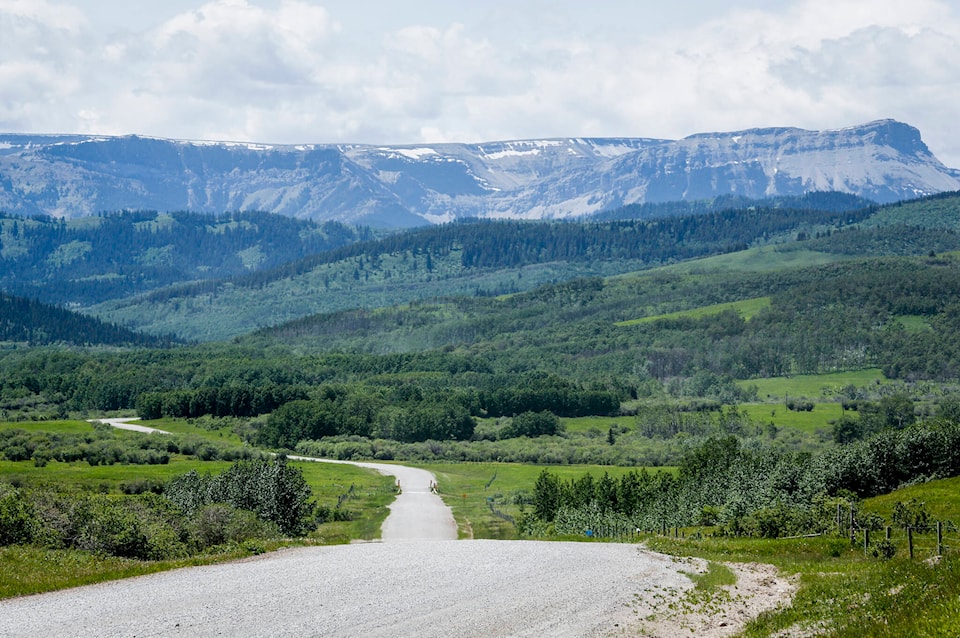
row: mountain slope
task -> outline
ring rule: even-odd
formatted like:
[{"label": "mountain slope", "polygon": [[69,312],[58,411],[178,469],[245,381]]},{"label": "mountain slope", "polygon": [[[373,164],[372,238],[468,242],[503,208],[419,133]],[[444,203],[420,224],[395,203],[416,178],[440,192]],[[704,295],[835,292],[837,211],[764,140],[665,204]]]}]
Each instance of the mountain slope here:
[{"label": "mountain slope", "polygon": [[137,333],[122,327],[60,308],[0,292],[0,342],[26,343],[32,346],[58,343],[84,346],[97,345],[153,347],[170,345],[174,340],[170,337],[159,337]]},{"label": "mountain slope", "polygon": [[189,213],[163,213],[140,211],[66,220],[12,217],[0,213],[0,288],[12,294],[40,299],[45,302],[79,307],[187,281],[224,278],[270,268],[369,237],[369,233],[331,222],[321,224],[265,213],[252,212],[218,216]]},{"label": "mountain slope", "polygon": [[473,216],[534,219],[574,217],[635,203],[707,199],[728,194],[756,198],[834,190],[886,203],[960,188],[960,173],[941,164],[929,151],[915,128],[889,119],[840,130],[810,131],[792,128],[757,129],[731,133],[698,134],[677,141],[641,138],[532,140],[475,144],[438,144],[411,146],[329,145],[280,146],[163,140],[138,137],[101,137],[0,135],[0,210],[25,215],[43,214],[72,217],[119,209],[188,210],[219,213],[234,210],[263,210],[296,217],[400,228]]},{"label": "mountain slope", "polygon": [[[343,310],[391,306],[456,295],[491,297],[583,277],[608,276],[690,259],[808,238],[803,246],[823,254],[825,261],[869,254],[923,254],[960,248],[960,243],[948,224],[925,230],[899,225],[855,232],[852,225],[867,224],[879,211],[873,207],[856,211],[832,213],[791,209],[750,208],[652,220],[578,223],[498,221],[448,224],[409,231],[372,242],[358,243],[277,268],[227,280],[175,286],[134,297],[113,300],[85,309],[91,313],[153,333],[174,332],[184,338],[206,341],[224,339],[313,314]],[[937,206],[960,208],[960,197],[936,199]],[[929,203],[924,199],[901,208],[920,210]],[[817,235],[834,235],[819,241]]]}]

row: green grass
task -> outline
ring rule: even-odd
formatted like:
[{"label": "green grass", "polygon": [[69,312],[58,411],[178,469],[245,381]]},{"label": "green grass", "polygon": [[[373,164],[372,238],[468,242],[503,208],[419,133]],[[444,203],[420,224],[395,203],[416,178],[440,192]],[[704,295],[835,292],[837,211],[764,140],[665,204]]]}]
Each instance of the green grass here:
[{"label": "green grass", "polygon": [[894,318],[896,322],[903,326],[908,333],[919,333],[926,332],[932,329],[928,317],[917,315],[901,315]]},{"label": "green grass", "polygon": [[62,421],[35,421],[13,422],[0,422],[0,430],[19,429],[30,433],[45,432],[84,433],[93,431],[93,424],[80,420],[64,420]]},{"label": "green grass", "polygon": [[744,380],[737,383],[743,387],[754,385],[758,387],[758,396],[761,401],[784,400],[788,397],[797,399],[802,398],[813,399],[837,396],[846,386],[862,387],[879,385],[887,382],[879,368],[868,369],[816,375],[800,375],[794,376]]},{"label": "green grass", "polygon": [[[227,425],[213,429],[202,427],[195,422],[179,419],[166,418],[152,421],[137,421],[136,424],[166,431],[175,434],[195,436],[218,443],[229,443],[235,445],[243,445],[243,440]],[[203,422],[217,424],[216,420],[208,419]]]},{"label": "green grass", "polygon": [[46,592],[72,587],[143,575],[182,567],[215,563],[247,557],[250,553],[238,547],[227,549],[221,552],[188,559],[157,561],[144,561],[99,555],[84,551],[47,549],[22,546],[7,546],[0,548],[0,599]]},{"label": "green grass", "polygon": [[[898,549],[897,556],[887,561],[864,555],[861,535],[853,545],[848,538],[829,535],[814,538],[766,539],[710,537],[680,539],[656,536],[645,539],[647,548],[679,556],[696,556],[711,561],[768,563],[777,566],[783,575],[794,578],[800,585],[791,607],[762,614],[748,624],[742,636],[803,635],[822,635],[846,637],[960,636],[960,537],[954,529],[945,534],[947,549],[940,561],[927,560],[934,554],[936,541],[933,534],[914,534],[916,560],[909,560],[904,532],[895,529],[892,539]],[[915,498],[925,502],[933,519],[960,520],[960,477],[906,487],[890,494],[864,500],[862,509],[889,517],[895,502]],[[700,578],[713,580],[708,571],[705,576],[691,575],[695,582]],[[883,531],[871,538],[882,540]]]},{"label": "green grass", "polygon": [[713,561],[709,561],[707,571],[703,573],[694,573],[690,574],[691,579],[694,583],[696,589],[707,591],[712,591],[724,586],[736,585],[737,578],[734,572],[728,567],[724,565]]},{"label": "green grass", "polygon": [[895,503],[899,501],[905,502],[914,499],[924,502],[932,520],[948,520],[960,525],[960,477],[932,481],[903,488],[892,493],[864,500],[863,507],[866,511],[878,513],[889,520],[892,514]]},{"label": "green grass", "polygon": [[960,556],[956,553],[937,564],[903,558],[884,561],[866,557],[846,539],[831,537],[784,540],[719,538],[679,539],[653,537],[646,540],[647,548],[679,556],[698,556],[711,561],[758,562],[776,565],[782,574],[797,580],[799,587],[791,606],[762,614],[748,624],[741,636],[805,635],[854,636],[955,636],[960,626]]},{"label": "green grass", "polygon": [[761,297],[738,301],[715,304],[698,308],[618,322],[614,325],[621,326],[626,326],[654,322],[659,320],[685,318],[697,319],[721,313],[728,310],[733,310],[739,313],[745,320],[749,320],[763,309],[771,305],[771,297]]},{"label": "green grass", "polygon": [[748,415],[753,423],[761,426],[772,422],[778,428],[789,428],[812,434],[823,429],[829,430],[832,426],[831,421],[839,419],[843,413],[841,404],[836,402],[815,403],[813,411],[796,411],[790,410],[782,403],[774,404],[770,403],[762,404],[741,404],[737,408]]},{"label": "green grass", "polygon": [[371,470],[350,465],[301,461],[289,461],[290,465],[301,469],[305,479],[310,486],[315,499],[320,505],[335,506],[339,496],[348,493],[352,484],[354,493],[343,503],[342,508],[351,512],[354,520],[325,523],[311,536],[325,544],[346,543],[356,539],[371,540],[380,537],[380,528],[388,513],[387,506],[395,499],[394,478]]},{"label": "green grass", "polygon": [[845,256],[808,250],[796,245],[791,246],[766,246],[684,262],[655,269],[650,272],[692,273],[696,274],[708,272],[769,272],[779,270],[828,264],[842,260]]}]

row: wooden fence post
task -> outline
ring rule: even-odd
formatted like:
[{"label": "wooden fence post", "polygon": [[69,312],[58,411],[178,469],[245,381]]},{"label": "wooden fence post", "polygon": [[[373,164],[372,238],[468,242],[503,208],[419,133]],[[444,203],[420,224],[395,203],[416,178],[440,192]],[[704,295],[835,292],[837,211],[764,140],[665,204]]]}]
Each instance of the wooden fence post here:
[{"label": "wooden fence post", "polygon": [[870,529],[864,529],[864,537],[863,546],[865,555],[868,554]]},{"label": "wooden fence post", "polygon": [[856,540],[854,528],[854,509],[852,503],[849,508],[849,534],[852,544]]},{"label": "wooden fence post", "polygon": [[913,535],[912,527],[908,526],[907,529],[908,543],[909,555],[910,559],[914,559]]},{"label": "wooden fence post", "polygon": [[942,521],[937,521],[937,553],[938,557],[943,555],[943,530]]},{"label": "wooden fence post", "polygon": [[885,538],[888,542],[891,538],[891,527],[886,525],[885,530]]}]

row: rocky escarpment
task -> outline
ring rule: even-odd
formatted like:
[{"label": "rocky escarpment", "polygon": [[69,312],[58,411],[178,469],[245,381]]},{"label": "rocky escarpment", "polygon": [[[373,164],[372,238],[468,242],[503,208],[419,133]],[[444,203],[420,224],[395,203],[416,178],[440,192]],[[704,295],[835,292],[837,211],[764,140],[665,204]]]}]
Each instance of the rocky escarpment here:
[{"label": "rocky escarpment", "polygon": [[885,120],[845,129],[816,131],[788,128],[753,129],[739,132],[698,134],[677,141],[642,138],[577,138],[486,143],[395,146],[351,145],[306,145],[290,146],[165,140],[135,136],[113,137],[0,135],[0,210],[14,214],[74,217],[121,209],[188,210],[203,212],[263,210],[297,217],[399,227],[471,217],[552,218],[574,217],[633,203],[704,199],[727,194],[759,198],[831,190],[854,194],[882,203],[960,189],[960,172],[942,165],[924,144],[918,130],[900,122]]}]

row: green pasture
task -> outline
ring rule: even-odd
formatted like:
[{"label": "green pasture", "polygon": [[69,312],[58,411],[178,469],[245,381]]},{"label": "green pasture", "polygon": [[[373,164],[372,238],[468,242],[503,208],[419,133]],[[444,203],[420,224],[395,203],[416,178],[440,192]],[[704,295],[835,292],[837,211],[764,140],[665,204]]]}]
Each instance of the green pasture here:
[{"label": "green pasture", "polygon": [[892,493],[867,499],[863,503],[863,510],[880,514],[889,520],[892,514],[895,504],[899,501],[906,502],[913,499],[923,502],[932,520],[951,521],[960,526],[960,477],[932,481],[902,488]]},{"label": "green pasture", "polygon": [[845,258],[840,255],[808,250],[799,247],[778,245],[752,248],[742,251],[712,256],[653,269],[651,272],[665,272],[699,274],[709,272],[764,272],[821,265],[837,262]]},{"label": "green pasture", "polygon": [[[136,421],[136,425],[141,425],[166,431],[175,434],[194,436],[215,442],[243,445],[243,442],[230,425],[223,425],[217,427],[218,421],[214,419],[189,420],[166,418],[150,421]],[[209,424],[209,427],[205,427],[200,423]]]},{"label": "green pasture", "polygon": [[67,420],[63,421],[35,421],[13,422],[0,422],[0,430],[17,429],[23,430],[29,433],[38,432],[50,432],[81,433],[90,432],[94,429],[92,424],[85,421],[77,420]]},{"label": "green pasture", "polygon": [[760,426],[772,423],[778,428],[789,428],[813,434],[819,430],[832,428],[832,422],[840,418],[843,413],[841,404],[837,402],[815,403],[812,411],[797,411],[789,410],[783,403],[775,404],[742,404],[738,406],[739,410],[748,415],[753,424]]},{"label": "green pasture", "polygon": [[731,310],[735,311],[746,320],[750,319],[763,309],[771,305],[771,297],[759,297],[739,301],[715,304],[687,310],[633,319],[616,323],[617,326],[627,326],[664,320],[684,318],[698,319]]},{"label": "green pasture", "polygon": [[760,401],[784,401],[789,398],[798,399],[810,399],[838,397],[847,386],[862,387],[873,387],[887,382],[879,368],[866,369],[815,375],[798,375],[794,376],[744,380],[736,382],[742,387],[757,386]]}]

